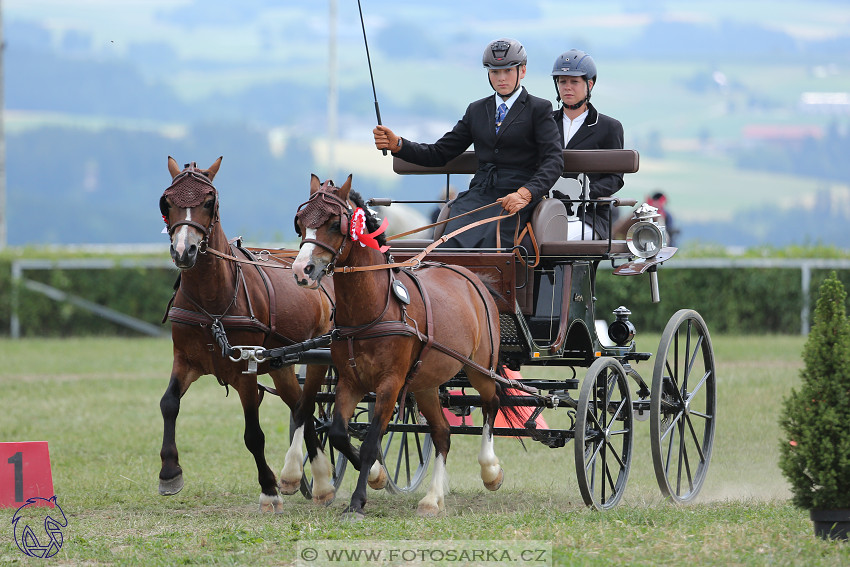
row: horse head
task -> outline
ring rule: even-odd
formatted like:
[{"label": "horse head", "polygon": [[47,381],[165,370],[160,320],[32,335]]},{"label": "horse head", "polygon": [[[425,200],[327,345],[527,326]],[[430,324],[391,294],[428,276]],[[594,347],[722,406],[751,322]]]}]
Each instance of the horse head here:
[{"label": "horse head", "polygon": [[182,171],[174,159],[168,156],[168,169],[172,177],[172,183],[164,192],[160,200],[160,207],[171,241],[170,253],[175,264],[180,270],[187,270],[195,265],[198,253],[204,250],[218,218],[218,205],[217,192],[212,182],[219,169],[222,158],[220,157],[207,169],[199,169],[194,162],[187,164]]},{"label": "horse head", "polygon": [[349,175],[342,187],[336,187],[330,179],[322,183],[315,174],[311,174],[310,199],[299,207],[295,219],[295,231],[302,238],[299,253],[291,268],[299,285],[310,288],[317,288],[324,274],[333,273],[333,268],[350,238],[350,226],[355,209],[349,200],[352,176]]}]

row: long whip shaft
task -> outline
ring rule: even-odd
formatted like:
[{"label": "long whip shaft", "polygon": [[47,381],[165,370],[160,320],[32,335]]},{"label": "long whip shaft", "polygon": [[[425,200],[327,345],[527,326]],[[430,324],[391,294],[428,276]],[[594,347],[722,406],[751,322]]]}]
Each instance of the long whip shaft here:
[{"label": "long whip shaft", "polygon": [[[373,74],[369,49],[367,39],[364,20],[362,12],[361,2],[358,0],[358,7],[366,52],[371,84],[372,88],[377,121],[377,125],[382,125],[382,123],[376,91],[375,82]],[[387,155],[387,149],[382,150],[383,155]]]}]

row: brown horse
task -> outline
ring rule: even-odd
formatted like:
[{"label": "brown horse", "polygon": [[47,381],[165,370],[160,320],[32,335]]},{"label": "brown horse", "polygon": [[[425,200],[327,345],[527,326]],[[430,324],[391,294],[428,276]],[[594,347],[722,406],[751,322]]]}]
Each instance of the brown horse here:
[{"label": "brown horse", "polygon": [[[406,392],[413,394],[423,417],[428,421],[436,453],[432,484],[418,506],[418,514],[431,517],[443,510],[447,484],[446,461],[450,443],[450,430],[438,398],[438,387],[464,369],[471,383],[481,395],[484,424],[479,460],[482,480],[491,491],[500,488],[504,474],[493,449],[493,425],[500,403],[498,384],[494,379],[499,343],[499,317],[493,296],[476,276],[462,267],[426,264],[415,271],[386,269],[382,235],[375,240],[377,222],[351,187],[351,175],[339,189],[329,181],[322,184],[314,174],[311,181],[311,197],[296,214],[296,227],[302,237],[300,252],[291,269],[300,286],[315,288],[326,273],[334,273],[336,301],[335,328],[331,354],[339,372],[333,419],[328,436],[332,445],[349,459],[361,473],[345,514],[349,519],[363,518],[367,482],[375,489],[386,484],[386,471],[376,462],[380,439],[386,430],[398,399]],[[358,452],[351,444],[346,426],[360,400],[371,391],[376,395],[373,418]]]},{"label": "brown horse", "polygon": [[256,461],[261,492],[259,500],[261,511],[283,511],[275,475],[267,463],[264,453],[265,437],[259,422],[260,397],[256,374],[270,374],[278,394],[293,412],[296,428],[281,476],[280,492],[293,494],[300,484],[303,471],[302,441],[306,446],[314,477],[313,496],[317,502],[330,502],[334,495],[329,462],[321,451],[312,418],[313,398],[323,382],[327,367],[309,366],[304,389],[305,403],[298,404],[303,394],[292,365],[273,370],[268,362],[260,362],[256,372],[245,372],[247,363],[224,355],[223,348],[217,348],[212,324],[218,320],[229,343],[273,348],[303,341],[327,332],[330,326],[332,302],[328,293],[305,290],[296,285],[287,269],[276,261],[256,262],[250,251],[228,242],[219,222],[218,194],[212,182],[220,167],[221,157],[206,171],[189,164],[182,171],[171,156],[167,165],[173,181],[161,197],[160,206],[171,240],[171,257],[181,272],[178,286],[167,316],[172,321],[173,363],[170,381],[160,403],[164,423],[159,492],[164,495],[176,494],[184,486],[175,438],[175,428],[181,397],[199,376],[213,374],[222,385],[235,388],[239,396],[245,417],[244,442]]}]

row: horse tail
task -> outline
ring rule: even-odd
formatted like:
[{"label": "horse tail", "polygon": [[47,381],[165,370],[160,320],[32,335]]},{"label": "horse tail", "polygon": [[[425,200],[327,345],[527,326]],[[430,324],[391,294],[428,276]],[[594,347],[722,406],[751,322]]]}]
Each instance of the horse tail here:
[{"label": "horse tail", "polygon": [[[534,406],[519,406],[512,403],[506,403],[512,398],[519,397],[520,392],[503,383],[496,381],[496,394],[499,401],[499,409],[496,415],[502,417],[509,428],[523,431],[533,438],[536,434],[536,424],[534,420],[529,420],[528,408],[533,410]],[[527,448],[521,436],[517,434],[513,436],[522,444],[523,449],[527,451]]]}]

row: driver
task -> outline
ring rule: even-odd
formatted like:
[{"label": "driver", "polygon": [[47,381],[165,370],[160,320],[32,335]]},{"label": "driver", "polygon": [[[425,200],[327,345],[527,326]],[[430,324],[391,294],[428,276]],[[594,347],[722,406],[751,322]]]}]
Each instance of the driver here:
[{"label": "driver", "polygon": [[[486,223],[463,232],[444,243],[442,247],[473,248],[496,248],[496,225],[501,224],[501,247],[511,247],[514,243],[515,230],[521,231],[530,218],[534,204],[546,195],[564,169],[558,131],[549,102],[528,93],[521,83],[526,74],[527,57],[524,47],[516,40],[505,38],[488,43],[483,55],[483,66],[487,69],[489,85],[496,93],[470,103],[464,115],[453,128],[433,144],[418,143],[398,136],[389,128],[379,125],[373,130],[375,144],[378,149],[387,149],[403,160],[418,165],[436,167],[444,165],[473,145],[479,165],[467,191],[460,193],[452,205],[451,212],[452,217],[498,201],[502,205],[503,213],[520,213],[501,221]],[[446,226],[444,235],[475,221],[496,215],[495,209],[491,208],[450,221]]]}]

